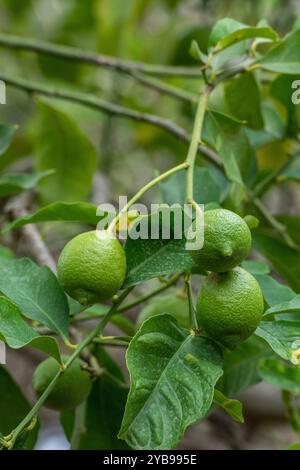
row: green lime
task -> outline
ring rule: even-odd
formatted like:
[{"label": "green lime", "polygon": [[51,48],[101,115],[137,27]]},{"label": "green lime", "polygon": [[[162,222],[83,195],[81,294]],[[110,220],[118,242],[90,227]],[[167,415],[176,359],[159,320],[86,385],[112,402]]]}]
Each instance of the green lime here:
[{"label": "green lime", "polygon": [[118,240],[105,231],[90,231],[81,234],[72,239],[63,249],[59,257],[57,270],[59,282],[65,291],[73,298],[84,305],[92,304],[110,299],[121,287],[125,279],[126,271],[126,258],[124,250],[122,246]]},{"label": "green lime", "polygon": [[189,309],[188,302],[187,298],[184,298],[177,295],[175,291],[174,293],[159,297],[158,297],[153,300],[145,307],[141,311],[137,320],[137,326],[140,327],[143,322],[149,318],[160,314],[167,313],[173,316],[178,322],[181,326],[185,328],[189,328]]},{"label": "green lime", "polygon": [[256,329],[261,319],[264,308],[264,302],[262,293],[259,285],[254,277],[248,272],[242,268],[237,267],[226,273],[211,273],[206,279],[199,293],[197,305],[197,316],[199,324],[209,336],[231,349],[249,337]]},{"label": "green lime", "polygon": [[[59,377],[45,404],[46,407],[57,410],[71,409],[75,408],[87,398],[91,389],[91,380],[88,372],[81,369],[81,363],[79,359],[75,359],[65,372]],[[41,362],[35,371],[33,377],[33,387],[37,395],[40,396],[45,390],[51,382],[61,367],[56,360],[52,357]],[[63,360],[66,362],[69,356],[63,356]]]},{"label": "green lime", "polygon": [[204,212],[204,246],[199,250],[193,250],[191,253],[196,265],[207,271],[220,272],[226,272],[238,265],[246,258],[251,248],[251,233],[249,228],[245,221],[238,215],[226,209],[214,209]]}]

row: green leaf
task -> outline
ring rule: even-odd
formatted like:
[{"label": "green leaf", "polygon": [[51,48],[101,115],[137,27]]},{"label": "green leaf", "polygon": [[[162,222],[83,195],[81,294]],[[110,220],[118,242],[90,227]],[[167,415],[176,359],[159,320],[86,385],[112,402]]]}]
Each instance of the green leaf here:
[{"label": "green leaf", "polygon": [[260,92],[255,78],[252,73],[245,73],[231,80],[226,84],[224,89],[225,93],[225,100],[231,115],[240,120],[245,121],[247,126],[254,129],[261,129],[264,125],[261,106]]},{"label": "green leaf", "polygon": [[[220,182],[215,175],[212,170],[196,166],[194,172],[194,200],[199,204],[207,204],[213,202],[220,202],[226,181],[225,181],[222,189]],[[163,199],[164,202],[170,205],[177,204],[184,204],[186,201],[186,171],[180,171],[172,175],[161,183],[160,187]]]},{"label": "green leaf", "polygon": [[[163,239],[160,232],[158,239],[152,238],[145,239],[141,238],[134,239],[129,237],[133,230],[139,231],[139,227],[148,228],[150,235],[150,230],[156,226],[158,232],[164,225],[164,219],[157,213],[150,216],[139,219],[133,226],[125,245],[125,249],[127,262],[127,275],[123,287],[129,287],[153,278],[191,268],[194,263],[190,254],[185,248],[186,241],[184,237],[180,239],[176,239],[172,237],[172,226],[171,229],[171,237]],[[167,216],[172,212],[167,210],[163,212]]]},{"label": "green leaf", "polygon": [[290,300],[297,295],[291,288],[278,282],[270,276],[258,273],[253,273],[260,286],[262,290],[265,301],[268,306],[272,306],[282,302]]},{"label": "green leaf", "polygon": [[264,274],[268,274],[270,271],[270,270],[269,266],[264,263],[256,261],[250,260],[246,260],[242,262],[242,267],[254,275]]},{"label": "green leaf", "polygon": [[258,371],[262,379],[268,383],[275,386],[279,388],[290,392],[300,397],[300,370],[296,367],[287,365],[281,361],[275,358],[268,358],[260,361]]},{"label": "green leaf", "polygon": [[255,156],[250,146],[249,141],[244,128],[241,127],[241,122],[231,117],[216,111],[208,111],[205,116],[203,131],[203,140],[217,151],[221,158],[226,175],[230,181],[237,183],[242,186],[244,185],[243,180],[254,179],[256,170]]},{"label": "green leaf", "polygon": [[296,250],[288,246],[283,242],[271,236],[257,232],[253,238],[253,244],[255,249],[256,249],[271,262],[280,275],[288,282],[291,288],[298,292],[300,291],[300,253]]},{"label": "green leaf", "polygon": [[94,148],[88,139],[79,129],[72,119],[61,111],[43,102],[39,102],[39,107],[38,118],[36,121],[34,137],[37,157],[36,166],[39,171],[43,171],[51,169],[55,169],[55,174],[40,184],[41,195],[45,203],[61,200],[70,202],[86,199],[91,190],[92,180],[96,162],[96,153]]},{"label": "green leaf", "polygon": [[288,450],[300,450],[300,441],[299,443],[295,443],[291,445],[286,449]]},{"label": "green leaf", "polygon": [[131,342],[127,351],[126,359],[131,379],[131,387],[119,436],[127,441],[130,446],[136,449],[173,449],[182,437],[187,426],[204,417],[212,404],[215,384],[222,373],[222,358],[221,353],[217,345],[207,338],[194,335],[179,327],[175,319],[169,315],[160,315],[151,318],[144,323]]},{"label": "green leaf", "polygon": [[0,155],[2,155],[7,149],[9,147],[13,137],[15,133],[18,128],[18,126],[14,125],[10,125],[0,124]]},{"label": "green leaf", "polygon": [[2,258],[0,261],[0,291],[12,300],[19,308],[24,316],[37,321],[45,325],[59,334],[62,338],[67,339],[68,335],[69,312],[67,299],[58,282],[56,277],[48,267],[39,267],[29,259],[6,259]]},{"label": "green leaf", "polygon": [[[17,384],[15,382],[5,367],[0,366],[0,394],[1,398],[0,403],[0,432],[4,435],[8,435],[21,421],[31,409],[30,405]],[[39,425],[36,425],[32,432],[29,434],[24,447],[31,450],[34,446],[37,439]]]},{"label": "green leaf", "polygon": [[275,42],[278,38],[278,35],[273,29],[268,26],[261,26],[254,27],[246,25],[230,18],[223,18],[216,23],[212,30],[209,40],[209,47],[213,48],[214,52],[217,52],[233,44],[247,39],[256,38],[265,38]]},{"label": "green leaf", "polygon": [[48,171],[32,173],[15,173],[4,175],[0,179],[0,197],[5,197],[17,194],[22,191],[34,188],[41,180],[50,175],[54,173],[52,170],[48,170]]},{"label": "green leaf", "polygon": [[206,63],[208,58],[207,55],[202,52],[196,40],[192,40],[191,45],[189,51],[190,55],[196,60],[201,63]]},{"label": "green leaf", "polygon": [[55,202],[43,207],[33,214],[18,218],[4,227],[3,232],[5,233],[12,229],[15,229],[30,223],[65,221],[77,222],[95,225],[107,215],[107,213],[97,215],[97,207],[93,204],[82,202],[67,203],[59,201],[60,202]]},{"label": "green leaf", "polygon": [[295,75],[284,75],[286,74],[277,76],[272,82],[270,89],[270,94],[285,107],[287,114],[287,126],[286,124],[288,135],[296,136],[299,131],[300,124],[298,112],[297,111],[298,107],[293,104],[292,99],[292,94],[294,91],[292,85],[295,80]]},{"label": "green leaf", "polygon": [[[298,294],[290,300],[271,306],[268,310],[265,311],[264,316],[265,317],[267,317],[272,316],[279,313],[300,313],[300,294]],[[300,314],[299,316],[299,321],[300,319]]]},{"label": "green leaf", "polygon": [[[101,367],[106,369],[113,377],[109,377],[104,374],[94,382],[92,390],[86,403],[84,417],[82,424],[83,430],[79,434],[77,441],[73,433],[77,431],[75,421],[77,412],[73,410],[62,413],[61,420],[67,436],[70,441],[76,444],[76,450],[124,450],[129,448],[125,442],[117,438],[117,434],[120,426],[125,406],[128,390],[123,379],[122,374],[116,363],[112,359],[103,348],[97,347],[92,351]],[[113,381],[115,377],[120,381],[120,385]]]},{"label": "green leaf", "polygon": [[265,357],[270,354],[270,350],[266,343],[254,335],[246,341],[240,344],[234,351],[224,353],[224,373],[221,379],[217,384],[217,388],[222,390],[225,395],[235,395],[255,384],[260,381],[260,379],[257,370],[258,361],[263,357]]},{"label": "green leaf", "polygon": [[2,245],[0,245],[0,258],[10,258],[10,259],[15,257],[13,252],[8,248]]},{"label": "green leaf", "polygon": [[242,403],[238,400],[234,399],[231,399],[227,397],[221,392],[219,390],[215,389],[214,394],[214,404],[217,405],[223,409],[227,413],[236,421],[240,423],[244,423],[243,411],[243,407]]},{"label": "green leaf", "polygon": [[285,165],[283,170],[280,173],[277,179],[278,182],[282,182],[286,180],[293,180],[297,182],[300,182],[300,155],[298,154],[297,154],[290,158],[290,159],[287,165]]},{"label": "green leaf", "polygon": [[262,321],[256,331],[255,334],[262,338],[267,342],[274,352],[284,359],[295,363],[299,363],[297,350],[300,346],[300,322],[287,321],[281,320],[277,320],[275,321]]},{"label": "green leaf", "polygon": [[[287,229],[289,234],[296,243],[300,245],[300,217],[296,216],[288,215],[279,215],[281,216],[276,216],[276,217],[282,224],[286,226]],[[299,159],[299,182],[300,180],[300,157]]]},{"label": "green leaf", "polygon": [[14,349],[18,349],[26,346],[34,348],[54,357],[59,362],[61,362],[60,352],[55,338],[48,336],[40,336],[22,319],[20,310],[8,298],[0,296],[0,335],[9,346]]},{"label": "green leaf", "polygon": [[265,55],[264,55],[260,61],[261,66],[265,69],[270,71],[282,73],[287,74],[300,74],[300,50],[299,46],[300,40],[300,30],[298,29],[293,32],[289,33],[278,45],[273,48]]}]

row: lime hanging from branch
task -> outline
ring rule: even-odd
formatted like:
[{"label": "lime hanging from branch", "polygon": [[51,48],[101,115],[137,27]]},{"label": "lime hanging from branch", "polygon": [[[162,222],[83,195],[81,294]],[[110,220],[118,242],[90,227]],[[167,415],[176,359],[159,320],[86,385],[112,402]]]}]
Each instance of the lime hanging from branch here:
[{"label": "lime hanging from branch", "polygon": [[121,287],[125,279],[126,271],[126,258],[124,250],[120,242],[109,231],[90,231],[81,234],[69,241],[63,249],[59,257],[57,270],[59,282],[65,291],[73,298],[84,305],[88,305],[107,300],[113,297]]}]

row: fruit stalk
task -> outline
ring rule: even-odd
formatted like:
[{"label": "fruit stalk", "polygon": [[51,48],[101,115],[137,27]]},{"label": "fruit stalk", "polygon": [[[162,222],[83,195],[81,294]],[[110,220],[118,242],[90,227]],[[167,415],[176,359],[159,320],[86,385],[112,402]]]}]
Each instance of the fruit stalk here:
[{"label": "fruit stalk", "polygon": [[119,221],[122,215],[124,215],[128,210],[136,201],[140,199],[142,195],[158,183],[168,177],[172,175],[172,174],[188,167],[189,163],[186,161],[174,167],[159,175],[144,186],[136,193],[120,211],[110,224],[107,230],[113,230]]}]

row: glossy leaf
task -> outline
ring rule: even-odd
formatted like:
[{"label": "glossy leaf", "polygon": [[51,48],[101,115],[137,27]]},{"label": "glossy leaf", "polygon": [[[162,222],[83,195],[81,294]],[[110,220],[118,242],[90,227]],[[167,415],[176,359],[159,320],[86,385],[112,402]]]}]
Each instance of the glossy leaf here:
[{"label": "glossy leaf", "polygon": [[0,261],[0,291],[12,300],[17,305],[24,316],[37,321],[45,325],[56,332],[65,339],[68,337],[68,333],[69,313],[67,299],[58,282],[55,276],[48,267],[39,267],[29,259],[6,259],[2,258]]},{"label": "glossy leaf", "polygon": [[3,232],[18,228],[30,223],[65,221],[77,222],[95,225],[108,213],[101,215],[102,214],[96,215],[97,211],[97,207],[93,204],[82,202],[67,203],[59,201],[60,202],[55,202],[45,206],[40,209],[33,214],[21,217],[8,224],[4,227]]},{"label": "glossy leaf", "polygon": [[217,345],[207,338],[193,335],[186,330],[180,328],[174,318],[169,315],[160,315],[151,318],[144,323],[131,342],[127,352],[126,358],[131,380],[131,387],[119,436],[127,441],[130,446],[136,449],[169,449],[175,447],[183,435],[187,426],[205,416],[213,401],[214,387],[218,379],[222,374],[222,358],[221,353]]},{"label": "glossy leaf", "polygon": [[8,298],[0,296],[0,336],[12,349],[18,349],[26,346],[37,349],[55,358],[59,362],[61,362],[60,352],[55,338],[48,336],[40,336],[22,319],[20,310]]},{"label": "glossy leaf", "polygon": [[[125,247],[127,262],[127,275],[123,287],[128,287],[153,278],[191,268],[194,263],[189,251],[185,249],[186,239],[183,237],[176,239],[172,236],[172,226],[170,232],[170,237],[162,238],[160,231],[163,226],[163,219],[158,219],[155,214],[138,221],[134,225],[132,230],[141,231],[138,227],[144,224],[143,227],[148,226],[149,232],[152,227],[157,226],[158,239],[152,238],[145,239],[141,238],[133,239],[129,237],[126,242]],[[168,210],[165,214],[169,213]]]},{"label": "glossy leaf", "polygon": [[40,102],[39,107],[38,118],[36,122],[34,137],[37,157],[36,166],[39,171],[43,171],[51,169],[55,169],[55,174],[40,184],[40,190],[44,202],[47,203],[59,200],[71,202],[81,200],[85,200],[91,190],[92,178],[96,162],[96,153],[94,148],[88,139],[80,130],[70,117],[54,107],[44,102]]}]

